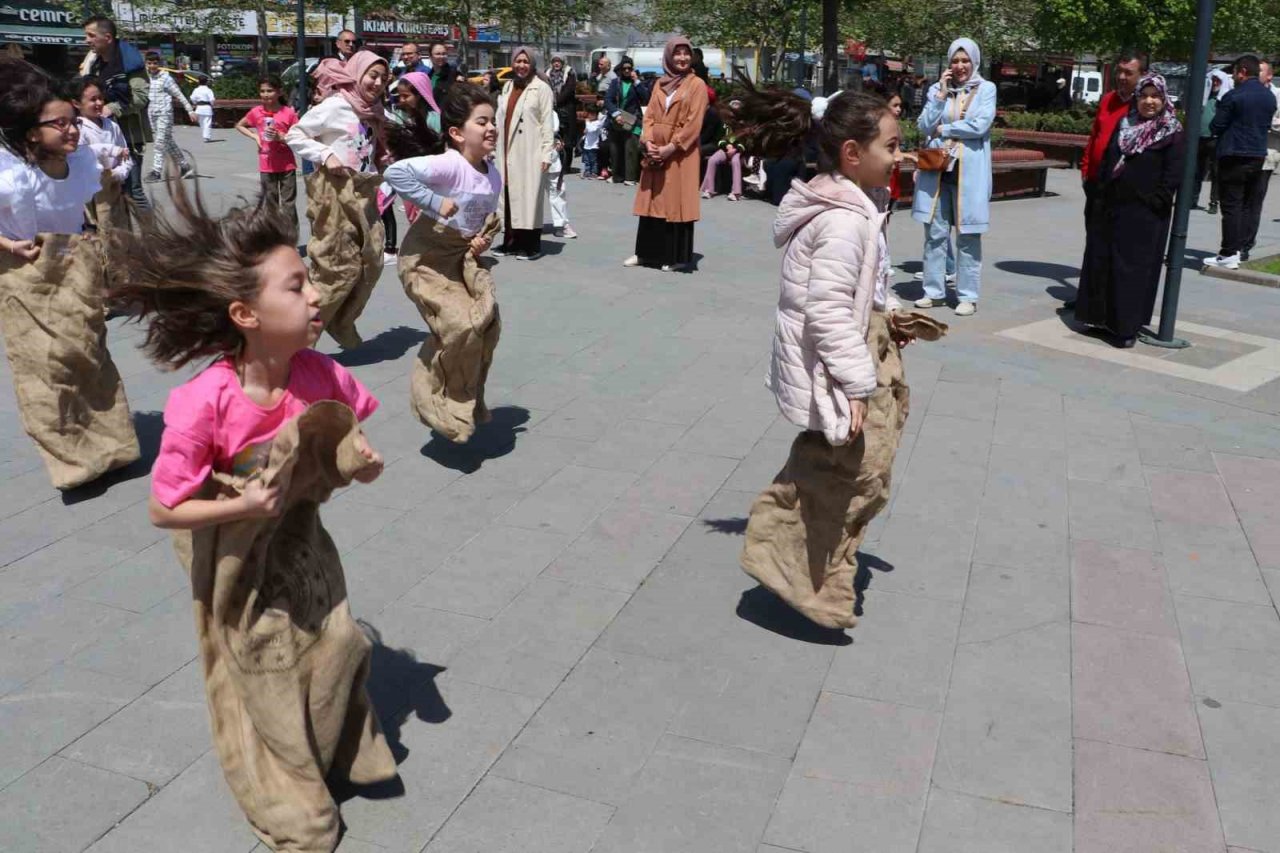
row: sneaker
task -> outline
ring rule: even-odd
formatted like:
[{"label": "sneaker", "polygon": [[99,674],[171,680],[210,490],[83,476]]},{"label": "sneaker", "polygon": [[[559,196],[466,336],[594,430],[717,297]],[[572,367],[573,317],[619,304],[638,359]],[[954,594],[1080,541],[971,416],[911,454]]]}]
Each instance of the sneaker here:
[{"label": "sneaker", "polygon": [[1207,209],[1207,213],[1212,214],[1217,214],[1219,211],[1219,207],[1218,203],[1213,203],[1211,202]]},{"label": "sneaker", "polygon": [[1250,252],[1247,250],[1242,250],[1240,253],[1240,261],[1243,263],[1250,261]]},{"label": "sneaker", "polygon": [[727,196],[727,200],[733,202],[741,201],[743,197],[741,194],[731,193]]},{"label": "sneaker", "polygon": [[162,180],[162,176],[158,171],[152,170],[145,175],[143,180],[148,183],[160,182]]},{"label": "sneaker", "polygon": [[181,179],[188,179],[194,177],[196,173],[193,167],[189,165],[184,165],[181,169],[180,175]]},{"label": "sneaker", "polygon": [[689,267],[689,264],[679,263],[681,264],[662,265],[661,270],[665,272],[676,272],[681,273],[687,271]]},{"label": "sneaker", "polygon": [[929,297],[922,297],[913,303],[915,307],[925,309],[931,308],[945,304],[942,300],[935,300]]},{"label": "sneaker", "polygon": [[1223,268],[1233,270],[1238,269],[1241,259],[1240,254],[1238,253],[1228,256],[1218,255],[1214,257],[1205,258],[1204,263],[1205,267],[1212,267]]},{"label": "sneaker", "polygon": [[571,225],[566,225],[561,231],[561,237],[568,239],[578,239],[578,233],[573,229]]},{"label": "sneaker", "polygon": [[957,305],[953,312],[958,316],[972,316],[976,311],[976,304],[971,302],[961,301]]},{"label": "sneaker", "polygon": [[535,251],[537,252],[516,254],[514,259],[522,261],[533,261],[542,258],[545,254],[541,251]]},{"label": "sneaker", "polygon": [[623,261],[623,267],[636,267],[640,265],[640,258],[636,255],[632,255]]},{"label": "sneaker", "polygon": [[513,250],[502,244],[491,247],[492,254],[504,257],[513,254]]},{"label": "sneaker", "polygon": [[636,181],[624,180],[623,183],[624,186],[635,186],[637,182]]},{"label": "sneaker", "polygon": [[398,259],[397,253],[392,252],[384,252],[383,259],[383,265],[391,265],[396,263]]},{"label": "sneaker", "polygon": [[701,191],[701,199],[711,199],[714,195],[714,193],[707,191]]}]

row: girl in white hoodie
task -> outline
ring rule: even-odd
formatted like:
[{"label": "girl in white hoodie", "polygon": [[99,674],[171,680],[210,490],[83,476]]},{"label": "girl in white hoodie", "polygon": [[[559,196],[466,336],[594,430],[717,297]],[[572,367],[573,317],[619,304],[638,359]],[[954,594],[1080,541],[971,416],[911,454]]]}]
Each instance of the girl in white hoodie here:
[{"label": "girl in white hoodie", "polygon": [[774,227],[774,241],[784,252],[773,352],[767,381],[784,416],[803,431],[793,443],[787,464],[752,505],[741,562],[744,570],[814,622],[834,629],[856,625],[856,552],[868,524],[887,503],[891,469],[908,409],[908,393],[898,349],[916,336],[935,338],[946,328],[917,315],[904,315],[889,286],[888,258],[880,213],[867,191],[888,186],[898,155],[899,127],[882,97],[853,92],[811,102],[785,91],[748,89],[728,121],[754,154],[777,157],[815,133],[825,170],[807,184],[797,180],[782,202]]}]

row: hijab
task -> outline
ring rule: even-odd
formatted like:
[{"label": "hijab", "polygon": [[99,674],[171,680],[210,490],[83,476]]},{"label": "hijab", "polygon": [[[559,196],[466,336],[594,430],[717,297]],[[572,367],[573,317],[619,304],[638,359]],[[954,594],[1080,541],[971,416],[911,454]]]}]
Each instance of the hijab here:
[{"label": "hijab", "polygon": [[440,109],[434,97],[433,86],[429,75],[423,72],[415,71],[403,75],[398,82],[403,81],[409,83],[413,88],[429,106],[432,111],[440,114]]},{"label": "hijab", "polygon": [[954,40],[950,45],[947,52],[948,64],[957,52],[962,49],[971,60],[972,70],[968,79],[962,84],[958,86],[953,86],[953,91],[965,91],[975,88],[985,81],[980,72],[981,64],[981,51],[977,44],[971,39],[962,37]]},{"label": "hijab", "polygon": [[692,62],[689,69],[683,73],[677,73],[674,66],[674,57],[676,49],[682,46],[686,48],[692,53],[692,46],[689,40],[682,36],[673,36],[667,41],[663,51],[663,66],[664,74],[658,81],[659,86],[668,94],[674,91],[692,72]]},{"label": "hijab", "polygon": [[371,51],[362,50],[355,53],[344,63],[332,58],[322,60],[316,67],[314,75],[318,89],[327,97],[339,95],[349,103],[360,120],[374,127],[381,126],[385,119],[385,113],[381,96],[367,100],[358,83],[370,68],[380,63],[387,67],[386,61]]},{"label": "hijab", "polygon": [[[563,56],[556,55],[552,57],[552,63],[547,73],[547,79],[553,90],[558,94],[566,79],[566,64]],[[556,59],[560,61],[560,68],[557,70],[555,66]]]},{"label": "hijab", "polygon": [[[1119,174],[1123,169],[1125,159],[1151,149],[1157,149],[1171,144],[1175,135],[1181,132],[1182,126],[1177,117],[1168,93],[1165,78],[1159,74],[1147,73],[1139,81],[1129,110],[1119,131],[1118,145],[1122,156],[1112,174]],[[1159,91],[1165,107],[1151,119],[1139,118],[1137,102],[1146,86],[1153,86]]]},{"label": "hijab", "polygon": [[530,65],[530,73],[528,77],[522,80],[513,74],[514,86],[522,88],[525,86],[535,77],[542,78],[545,82],[546,78],[538,69],[540,62],[540,52],[535,48],[528,46],[521,46],[512,53],[511,58],[513,65],[516,58],[523,53],[528,57]]}]

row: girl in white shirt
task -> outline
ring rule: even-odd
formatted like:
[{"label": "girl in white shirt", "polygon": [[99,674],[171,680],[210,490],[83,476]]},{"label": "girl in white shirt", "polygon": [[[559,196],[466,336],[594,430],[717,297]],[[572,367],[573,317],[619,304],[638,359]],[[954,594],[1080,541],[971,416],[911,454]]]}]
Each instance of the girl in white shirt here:
[{"label": "girl in white shirt", "polygon": [[0,61],[0,323],[24,429],[36,441],[53,484],[60,489],[73,488],[138,459],[140,452],[119,375],[107,350],[104,310],[105,275],[95,237],[85,235],[85,205],[100,189],[100,167],[92,147],[80,147],[80,130],[72,103],[53,91],[43,73],[24,61]]},{"label": "girl in white shirt", "polygon": [[102,83],[95,77],[81,77],[72,82],[70,93],[79,116],[80,148],[87,147],[94,153],[102,171],[101,188],[87,209],[90,220],[96,227],[130,227],[130,212],[126,188],[132,164],[132,159],[127,142],[118,123],[103,113],[105,101]]}]

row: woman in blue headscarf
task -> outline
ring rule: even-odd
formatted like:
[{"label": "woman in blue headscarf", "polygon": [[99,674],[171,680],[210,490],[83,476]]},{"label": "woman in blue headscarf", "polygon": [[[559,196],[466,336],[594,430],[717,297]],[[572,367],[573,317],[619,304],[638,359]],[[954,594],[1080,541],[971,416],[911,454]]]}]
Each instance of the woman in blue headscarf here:
[{"label": "woman in blue headscarf", "polygon": [[949,66],[928,92],[917,124],[927,140],[926,148],[946,148],[952,156],[946,171],[916,171],[912,217],[925,225],[924,274],[924,296],[914,304],[923,309],[946,303],[945,285],[947,246],[952,228],[956,228],[957,315],[967,316],[975,313],[981,282],[981,236],[988,228],[992,181],[991,130],[996,114],[996,86],[980,76],[981,51],[971,39],[958,38],[948,48]]}]

